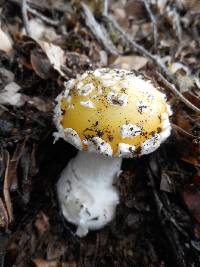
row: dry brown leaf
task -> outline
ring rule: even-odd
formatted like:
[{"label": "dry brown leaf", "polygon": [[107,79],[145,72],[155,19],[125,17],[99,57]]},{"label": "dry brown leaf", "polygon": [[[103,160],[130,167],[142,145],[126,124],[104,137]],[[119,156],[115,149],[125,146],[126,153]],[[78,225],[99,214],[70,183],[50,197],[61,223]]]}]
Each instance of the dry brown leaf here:
[{"label": "dry brown leaf", "polygon": [[7,212],[4,204],[1,198],[0,199],[0,228],[7,228],[9,224],[9,220]]},{"label": "dry brown leaf", "polygon": [[191,132],[192,131],[192,127],[190,121],[186,116],[184,111],[180,110],[178,111],[180,112],[176,112],[174,115],[174,118],[177,125],[181,128],[188,132]]},{"label": "dry brown leaf", "polygon": [[193,156],[187,155],[183,156],[182,155],[181,159],[186,162],[196,166],[200,167],[200,157],[197,158]]},{"label": "dry brown leaf", "polygon": [[138,19],[142,19],[146,18],[147,14],[145,7],[142,1],[138,0],[129,0],[131,1],[127,1],[127,3],[125,7],[126,15],[128,16],[135,17],[133,18],[140,20]]},{"label": "dry brown leaf", "polygon": [[30,59],[32,67],[36,74],[43,79],[47,79],[49,78],[51,74],[52,66],[47,56],[44,51],[41,51],[41,48],[36,47],[36,48],[31,51],[30,55]]},{"label": "dry brown leaf", "polygon": [[3,194],[6,206],[7,211],[8,213],[9,223],[12,222],[13,218],[13,212],[11,200],[10,195],[10,182],[8,173],[9,173],[10,156],[8,151],[5,151],[5,156],[6,166],[4,178],[3,190]]},{"label": "dry brown leaf", "polygon": [[46,42],[39,42],[40,45],[43,50],[46,54],[52,65],[54,69],[58,71],[61,75],[65,77],[65,74],[62,69],[62,65],[64,68],[66,61],[66,56],[64,52],[60,47],[50,43]]},{"label": "dry brown leaf", "polygon": [[182,195],[183,197],[183,199],[189,210],[195,219],[200,223],[200,188],[194,184],[189,184],[185,189]]},{"label": "dry brown leaf", "polygon": [[34,98],[29,98],[31,99],[27,102],[36,108],[40,111],[45,112],[49,112],[53,110],[53,105],[52,101],[44,100],[38,97],[32,97]]},{"label": "dry brown leaf", "polygon": [[199,183],[200,185],[200,169],[199,169],[195,176],[193,178],[194,182]]},{"label": "dry brown leaf", "polygon": [[179,62],[174,62],[170,64],[169,67],[170,71],[174,74],[179,71],[182,70],[188,75],[190,74],[190,71],[188,67],[183,64]]},{"label": "dry brown leaf", "polygon": [[12,49],[12,42],[8,35],[0,28],[0,50],[4,51],[5,53],[9,53]]},{"label": "dry brown leaf", "polygon": [[176,77],[177,79],[178,85],[179,83],[180,91],[183,93],[188,91],[194,86],[194,82],[193,77],[192,77],[188,75],[184,75],[180,73],[177,73]]},{"label": "dry brown leaf", "polygon": [[147,64],[148,60],[147,58],[140,56],[134,55],[131,55],[127,56],[119,56],[112,65],[117,68],[127,69],[125,70],[130,70],[134,69],[135,70],[139,70],[145,66]]},{"label": "dry brown leaf", "polygon": [[12,83],[7,84],[4,88],[0,93],[0,104],[2,104],[14,106],[21,107],[25,102],[23,98],[23,95],[18,91],[22,88],[19,85],[14,82],[10,82]]},{"label": "dry brown leaf", "polygon": [[179,8],[183,8],[191,11],[196,12],[200,10],[200,1],[198,0],[176,0],[176,3]]},{"label": "dry brown leaf", "polygon": [[[186,91],[188,92],[184,92],[183,94],[191,103],[200,108],[200,97],[195,95],[190,91]],[[200,118],[196,118],[196,119],[200,119]]]},{"label": "dry brown leaf", "polygon": [[35,259],[32,259],[32,262],[36,265],[34,266],[41,267],[58,267],[58,262],[54,260],[46,260],[39,258]]},{"label": "dry brown leaf", "polygon": [[[55,28],[48,26],[41,21],[41,20],[37,18],[33,18],[29,20],[29,26],[30,36],[35,40],[38,42],[39,41],[45,40],[51,42],[58,38],[59,36],[56,34],[55,29]],[[22,32],[22,34],[24,34],[26,33],[25,29],[23,29]]]},{"label": "dry brown leaf", "polygon": [[50,226],[49,223],[49,219],[45,214],[45,213],[41,211],[37,216],[37,218],[35,224],[36,227],[39,233],[42,234],[48,230]]},{"label": "dry brown leaf", "polygon": [[19,161],[24,151],[25,145],[28,138],[28,135],[23,142],[22,144],[17,144],[13,155],[11,159],[10,158],[9,168],[9,172],[8,172],[10,184],[10,189],[12,190],[16,190],[18,187],[18,182],[17,169]]}]

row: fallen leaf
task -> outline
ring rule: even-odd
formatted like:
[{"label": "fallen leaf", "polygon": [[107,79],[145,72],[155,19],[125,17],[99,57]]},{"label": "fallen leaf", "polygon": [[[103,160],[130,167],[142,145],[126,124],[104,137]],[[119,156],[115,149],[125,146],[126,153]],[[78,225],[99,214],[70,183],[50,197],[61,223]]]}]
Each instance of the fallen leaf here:
[{"label": "fallen leaf", "polygon": [[8,35],[0,28],[0,50],[4,51],[5,53],[9,54],[9,53],[12,49],[12,42]]},{"label": "fallen leaf", "polygon": [[165,10],[167,4],[167,0],[157,0],[157,7],[160,14],[163,14]]},{"label": "fallen leaf", "polygon": [[49,112],[53,110],[53,105],[52,101],[44,100],[38,97],[32,97],[34,98],[30,98],[30,100],[26,101],[30,104],[36,108],[40,111],[45,112]]},{"label": "fallen leaf", "polygon": [[4,87],[4,89],[0,91],[0,104],[2,104],[14,106],[20,107],[21,106],[25,103],[25,99],[24,101],[23,96],[19,91],[21,88],[17,83],[13,82],[10,83]]},{"label": "fallen leaf", "polygon": [[174,74],[181,70],[183,70],[188,76],[190,73],[190,71],[188,67],[179,62],[174,62],[169,65],[169,70]]},{"label": "fallen leaf", "polygon": [[46,260],[39,258],[35,259],[32,259],[32,262],[36,265],[34,266],[41,267],[58,267],[58,262],[54,260]]},{"label": "fallen leaf", "polygon": [[200,188],[194,184],[189,184],[185,189],[182,194],[183,198],[184,201],[189,210],[195,219],[200,223]]},{"label": "fallen leaf", "polygon": [[8,174],[9,172],[10,156],[8,151],[6,151],[4,152],[5,158],[5,164],[6,164],[4,177],[3,190],[3,194],[6,207],[6,208],[8,215],[8,219],[9,223],[12,222],[13,218],[13,212],[11,200],[10,195],[10,185],[11,181],[8,179],[10,178]]},{"label": "fallen leaf", "polygon": [[65,73],[63,72],[62,67],[64,67],[66,62],[66,56],[64,52],[60,47],[50,43],[46,42],[39,42],[40,45],[43,50],[46,54],[52,65],[54,69],[58,71],[61,75],[65,77]]},{"label": "fallen leaf", "polygon": [[169,176],[166,174],[168,173],[162,172],[161,176],[160,189],[161,190],[169,193],[173,192],[172,183]]},{"label": "fallen leaf", "polygon": [[24,151],[25,145],[28,138],[29,137],[26,137],[22,144],[17,144],[15,150],[11,159],[10,160],[9,166],[9,170],[8,174],[10,183],[10,190],[13,191],[17,190],[18,186],[18,182],[17,169],[19,161]]},{"label": "fallen leaf", "polygon": [[41,48],[36,47],[36,48],[31,51],[30,56],[30,61],[33,69],[37,75],[43,79],[47,79],[50,78],[52,70],[52,66],[49,59],[48,58],[44,51],[41,51]]},{"label": "fallen leaf", "polygon": [[[39,41],[45,40],[51,42],[58,38],[59,37],[56,33],[54,28],[46,25],[40,19],[36,18],[33,18],[29,20],[29,27],[30,35],[34,40]],[[24,28],[22,31],[23,36],[26,32]]]},{"label": "fallen leaf", "polygon": [[50,227],[49,223],[49,219],[45,214],[45,213],[41,211],[37,216],[37,218],[35,224],[36,227],[39,233],[42,234],[46,232],[49,228]]},{"label": "fallen leaf", "polygon": [[195,166],[200,167],[200,157],[199,148],[199,144],[193,144],[195,143],[191,144],[190,145],[187,149],[186,152],[185,151],[181,157],[181,161],[182,160]]},{"label": "fallen leaf", "polygon": [[1,198],[0,199],[0,228],[7,228],[9,224],[9,220],[6,208]]},{"label": "fallen leaf", "polygon": [[118,68],[127,69],[125,70],[130,70],[134,69],[135,70],[139,70],[145,66],[147,64],[148,60],[147,58],[140,56],[134,55],[130,55],[128,56],[119,56],[115,61],[112,66]]},{"label": "fallen leaf", "polygon": [[191,103],[200,108],[200,97],[198,96],[197,96],[190,91],[185,92],[183,93],[184,95]]},{"label": "fallen leaf", "polygon": [[199,183],[200,185],[200,169],[195,176],[193,178],[194,182]]},{"label": "fallen leaf", "polygon": [[193,156],[187,155],[183,155],[181,158],[182,160],[193,165],[200,167],[200,157],[197,158]]}]

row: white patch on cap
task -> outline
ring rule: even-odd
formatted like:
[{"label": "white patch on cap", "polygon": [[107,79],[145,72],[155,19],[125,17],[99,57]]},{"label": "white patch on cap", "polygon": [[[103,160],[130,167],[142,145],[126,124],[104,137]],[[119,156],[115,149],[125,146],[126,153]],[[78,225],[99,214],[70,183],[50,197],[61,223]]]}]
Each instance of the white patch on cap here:
[{"label": "white patch on cap", "polygon": [[82,150],[82,144],[81,140],[79,136],[75,130],[71,128],[65,128],[64,131],[65,138],[64,139],[77,148],[77,149]]},{"label": "white patch on cap", "polygon": [[71,103],[72,97],[71,95],[68,95],[66,99],[67,103]]},{"label": "white patch on cap", "polygon": [[171,106],[168,104],[167,105],[167,111],[169,116],[171,116],[173,113]]},{"label": "white patch on cap", "polygon": [[151,94],[148,94],[148,100],[151,101],[155,100],[155,95]]},{"label": "white patch on cap", "polygon": [[138,125],[129,124],[125,124],[121,127],[120,131],[122,138],[131,138],[137,136],[141,134],[141,127],[136,126]]},{"label": "white patch on cap", "polygon": [[89,140],[84,140],[83,143],[88,146],[88,150],[89,152],[93,152],[100,153],[107,156],[112,156],[113,152],[111,147],[109,143],[106,142],[102,139],[98,137],[94,137]]},{"label": "white patch on cap", "polygon": [[79,75],[81,76],[77,78],[81,81],[88,77],[88,73],[86,72],[81,75]]},{"label": "white patch on cap", "polygon": [[116,106],[123,106],[123,107],[127,105],[128,101],[128,94],[122,93],[121,94],[113,91],[112,91],[108,93],[107,98],[108,102],[113,105]]},{"label": "white patch on cap", "polygon": [[168,113],[164,113],[161,115],[162,125],[162,130],[160,134],[162,140],[161,140],[162,142],[166,140],[169,136],[171,132],[171,127],[169,119],[169,117]]},{"label": "white patch on cap", "polygon": [[57,96],[56,101],[57,103],[54,109],[54,122],[58,131],[53,133],[54,140],[53,144],[54,143],[60,138],[64,138],[63,128],[60,122],[61,122],[63,115],[62,117],[61,104],[61,100],[63,99],[64,95],[65,90],[64,92],[63,92]]},{"label": "white patch on cap", "polygon": [[107,80],[111,80],[112,78],[112,74],[108,72],[109,73],[102,74],[101,78]]},{"label": "white patch on cap", "polygon": [[149,106],[148,107],[147,103],[142,100],[138,100],[137,102],[137,106],[138,112],[142,114],[143,112],[147,110]]},{"label": "white patch on cap", "polygon": [[135,146],[134,145],[130,145],[125,143],[119,143],[118,148],[118,156],[120,157],[124,157],[129,158],[134,156],[135,148]]},{"label": "white patch on cap", "polygon": [[63,136],[59,133],[61,132],[54,132],[53,135],[54,141],[53,139],[53,144],[54,144],[60,139],[58,138],[63,138]]},{"label": "white patch on cap", "polygon": [[135,76],[131,77],[133,76],[127,76],[129,77],[124,77],[124,78],[120,83],[121,87],[129,89],[134,87],[135,83],[136,79],[135,81],[136,77]]},{"label": "white patch on cap", "polygon": [[75,79],[71,79],[66,82],[64,82],[64,85],[67,91],[68,90],[69,91],[74,88],[76,80],[75,82]]},{"label": "white patch on cap", "polygon": [[102,82],[103,86],[108,87],[113,86],[117,83],[116,82],[115,80],[102,80]]},{"label": "white patch on cap", "polygon": [[88,108],[95,108],[95,106],[93,102],[89,100],[87,101],[80,101],[80,105],[81,105]]},{"label": "white patch on cap", "polygon": [[77,84],[77,88],[76,88],[79,95],[82,96],[86,96],[90,94],[93,90],[95,88],[93,84],[91,83],[89,83],[85,85],[84,86],[83,82],[80,82]]},{"label": "white patch on cap", "polygon": [[100,87],[101,86],[97,87],[97,91],[99,95],[100,93],[100,96],[103,92],[102,88]]},{"label": "white patch on cap", "polygon": [[144,79],[144,76],[143,78],[140,74],[140,76],[134,77],[134,87],[139,91],[144,93],[147,92],[151,92],[155,90],[155,87],[151,81],[151,80]]},{"label": "white patch on cap", "polygon": [[166,113],[162,113],[161,117],[162,123],[162,128],[165,129],[170,127],[169,115]]},{"label": "white patch on cap", "polygon": [[68,110],[73,109],[74,109],[74,104],[69,104],[67,108]]},{"label": "white patch on cap", "polygon": [[161,138],[160,134],[156,134],[150,139],[149,139],[142,143],[141,148],[141,155],[152,153],[154,151],[159,147],[161,142]]},{"label": "white patch on cap", "polygon": [[166,103],[167,99],[166,94],[165,94],[161,92],[160,93],[161,97]]}]

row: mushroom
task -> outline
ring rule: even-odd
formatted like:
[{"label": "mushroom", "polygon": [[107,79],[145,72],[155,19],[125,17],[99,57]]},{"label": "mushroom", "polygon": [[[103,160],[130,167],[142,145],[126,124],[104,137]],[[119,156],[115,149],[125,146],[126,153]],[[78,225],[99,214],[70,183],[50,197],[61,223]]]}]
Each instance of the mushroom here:
[{"label": "mushroom", "polygon": [[100,229],[112,220],[115,214],[116,207],[119,202],[119,195],[117,189],[113,184],[119,174],[121,166],[122,158],[131,158],[151,153],[157,149],[161,143],[165,141],[170,134],[171,129],[170,124],[169,117],[172,113],[170,107],[167,103],[165,94],[161,93],[151,80],[136,72],[130,71],[104,68],[93,71],[88,71],[79,76],[75,79],[68,80],[65,84],[65,90],[57,98],[57,102],[54,119],[58,132],[54,133],[55,140],[61,137],[77,148],[79,151],[76,157],[71,160],[62,172],[57,185],[57,193],[62,212],[65,218],[70,222],[78,226],[76,234],[81,237],[86,235],[89,230]]}]

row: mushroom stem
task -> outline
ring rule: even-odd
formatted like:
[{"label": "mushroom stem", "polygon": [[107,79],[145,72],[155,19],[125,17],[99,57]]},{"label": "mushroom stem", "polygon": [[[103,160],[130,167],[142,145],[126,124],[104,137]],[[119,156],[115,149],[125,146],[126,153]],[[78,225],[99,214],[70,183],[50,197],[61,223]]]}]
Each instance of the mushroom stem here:
[{"label": "mushroom stem", "polygon": [[100,154],[88,153],[80,151],[75,158],[71,160],[62,172],[57,185],[57,189],[58,197],[64,217],[70,222],[78,226],[76,234],[81,237],[87,234],[89,230],[93,230],[101,228],[112,220],[114,216],[116,207],[119,202],[119,198],[117,190],[113,184],[114,180],[119,175],[122,159],[118,158],[107,157]]}]

